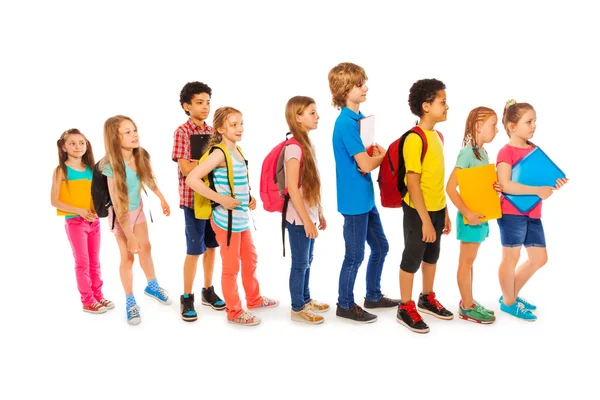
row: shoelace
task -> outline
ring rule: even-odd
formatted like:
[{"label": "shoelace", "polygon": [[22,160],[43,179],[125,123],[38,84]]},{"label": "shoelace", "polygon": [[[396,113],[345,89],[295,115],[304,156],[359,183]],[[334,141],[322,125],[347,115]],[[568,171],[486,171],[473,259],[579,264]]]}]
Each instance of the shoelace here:
[{"label": "shoelace", "polygon": [[485,308],[479,304],[475,302],[474,304],[475,306],[475,310],[481,314],[487,314],[487,312]]},{"label": "shoelace", "polygon": [[416,307],[412,306],[411,307],[405,308],[410,318],[416,323],[422,321],[422,319],[419,313],[417,312]]},{"label": "shoelace", "polygon": [[165,289],[161,288],[160,289],[159,287],[158,292],[165,300],[168,299],[168,294]]},{"label": "shoelace", "polygon": [[526,314],[531,312],[526,308],[524,304],[520,302],[518,302],[517,305],[517,313],[519,313]]},{"label": "shoelace", "polygon": [[438,311],[440,311],[444,308],[435,297],[435,295],[431,294],[427,296],[427,299],[430,303],[436,307]]},{"label": "shoelace", "polygon": [[212,290],[206,290],[205,292],[205,296],[208,301],[212,304],[213,303],[215,303],[220,300],[214,291],[214,290],[210,289]]},{"label": "shoelace", "polygon": [[272,300],[268,298],[263,296],[263,306],[268,306],[272,301]]},{"label": "shoelace", "polygon": [[362,317],[364,314],[364,310],[357,305],[355,304],[352,308],[353,312],[359,317]]},{"label": "shoelace", "polygon": [[139,306],[136,305],[129,308],[130,318],[135,318],[139,317]]},{"label": "shoelace", "polygon": [[104,305],[99,302],[95,302],[92,304],[92,308],[96,308],[95,309],[99,308],[103,306]]},{"label": "shoelace", "polygon": [[253,315],[249,313],[246,311],[245,311],[238,317],[240,321],[249,321],[253,319]]},{"label": "shoelace", "polygon": [[317,317],[317,316],[312,307],[305,306],[305,308],[301,311],[304,312],[309,318],[313,319]]}]

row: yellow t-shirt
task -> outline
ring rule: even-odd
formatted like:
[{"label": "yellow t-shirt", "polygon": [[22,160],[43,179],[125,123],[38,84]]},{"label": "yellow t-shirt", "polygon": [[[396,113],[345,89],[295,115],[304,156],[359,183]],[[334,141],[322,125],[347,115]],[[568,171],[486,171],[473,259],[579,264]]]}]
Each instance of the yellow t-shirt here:
[{"label": "yellow t-shirt", "polygon": [[[428,143],[428,148],[422,164],[421,163],[421,155],[423,143],[420,137],[415,133],[409,134],[405,141],[403,149],[403,154],[405,162],[406,170],[421,174],[420,181],[420,185],[423,195],[426,208],[429,211],[438,211],[443,209],[446,205],[446,199],[444,187],[445,170],[444,165],[443,145],[441,140],[436,131],[423,130],[426,136]],[[407,193],[403,200],[410,207],[415,208],[408,193]]]}]

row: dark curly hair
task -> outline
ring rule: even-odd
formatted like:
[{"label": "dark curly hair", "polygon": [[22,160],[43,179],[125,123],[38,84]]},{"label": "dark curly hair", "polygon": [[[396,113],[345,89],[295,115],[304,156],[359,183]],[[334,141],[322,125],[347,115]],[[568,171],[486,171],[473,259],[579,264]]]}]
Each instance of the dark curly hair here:
[{"label": "dark curly hair", "polygon": [[[183,104],[186,103],[191,104],[192,99],[194,95],[203,93],[207,93],[212,98],[212,89],[207,85],[201,82],[196,81],[194,82],[188,82],[182,89],[180,93],[180,103],[183,109]],[[189,112],[184,109],[185,113],[189,116]]]},{"label": "dark curly hair", "polygon": [[423,112],[422,103],[432,103],[435,99],[438,92],[447,88],[444,83],[436,79],[423,79],[414,83],[410,89],[409,94],[408,102],[411,112],[418,117],[423,117]]}]

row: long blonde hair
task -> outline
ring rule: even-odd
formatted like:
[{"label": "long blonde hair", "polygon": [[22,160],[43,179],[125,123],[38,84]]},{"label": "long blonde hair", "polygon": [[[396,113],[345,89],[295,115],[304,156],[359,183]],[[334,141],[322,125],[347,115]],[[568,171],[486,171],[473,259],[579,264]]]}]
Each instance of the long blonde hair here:
[{"label": "long blonde hair", "polygon": [[[120,126],[123,121],[127,120],[131,122],[137,131],[137,127],[131,118],[121,115],[116,115],[106,120],[104,127],[104,142],[106,151],[106,155],[102,160],[100,167],[101,169],[108,164],[111,166],[118,193],[117,194],[117,199],[111,199],[113,203],[117,205],[118,212],[116,217],[120,218],[128,212],[129,197],[128,199],[128,189],[126,181],[126,177],[125,162],[122,155],[121,140],[121,136],[118,131]],[[137,171],[136,174],[142,183],[152,190],[156,187],[156,182],[151,166],[149,153],[141,147],[133,149],[133,155]]]},{"label": "long blonde hair", "polygon": [[489,118],[496,115],[495,111],[487,107],[480,106],[474,109],[469,114],[465,126],[465,131],[463,139],[463,146],[471,146],[475,155],[478,160],[483,160],[477,145],[477,124],[483,125]]},{"label": "long blonde hair", "polygon": [[68,181],[68,176],[67,169],[65,164],[68,159],[68,154],[63,148],[66,143],[68,136],[77,134],[82,136],[86,143],[86,151],[82,158],[82,162],[91,169],[94,169],[95,162],[91,143],[78,129],[72,128],[62,133],[60,137],[57,141],[58,155],[58,159],[59,163],[55,170],[55,173],[62,172],[64,181]]},{"label": "long blonde hair", "polygon": [[316,103],[312,98],[304,96],[295,96],[290,99],[286,105],[285,114],[286,120],[291,133],[300,144],[303,152],[301,175],[302,191],[304,200],[311,206],[321,206],[321,185],[319,172],[316,163],[316,158],[312,144],[307,131],[297,122],[297,116],[301,114],[311,105]]}]

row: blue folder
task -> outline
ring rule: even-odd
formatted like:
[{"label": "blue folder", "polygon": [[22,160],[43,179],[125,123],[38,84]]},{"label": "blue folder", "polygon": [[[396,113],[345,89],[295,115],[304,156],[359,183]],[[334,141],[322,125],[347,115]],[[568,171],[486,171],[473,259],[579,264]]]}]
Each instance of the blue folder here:
[{"label": "blue folder", "polygon": [[[556,186],[557,179],[567,177],[564,173],[539,147],[535,147],[533,150],[520,160],[512,167],[511,180],[518,183],[529,186],[548,186],[552,187]],[[538,204],[541,198],[536,195],[522,195],[504,194],[505,198],[517,208],[521,213],[526,213]]]}]

